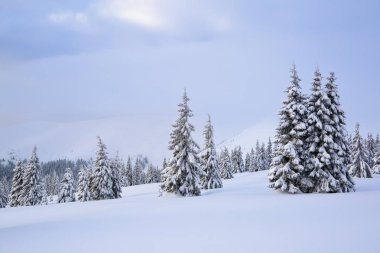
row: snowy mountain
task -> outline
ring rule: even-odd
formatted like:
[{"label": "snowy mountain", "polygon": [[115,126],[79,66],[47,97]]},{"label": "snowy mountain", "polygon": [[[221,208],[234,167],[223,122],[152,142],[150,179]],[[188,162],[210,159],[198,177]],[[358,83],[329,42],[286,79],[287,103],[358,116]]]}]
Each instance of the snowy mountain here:
[{"label": "snowy mountain", "polygon": [[180,252],[184,253],[203,252],[232,252],[303,253],[338,252],[355,253],[359,252],[374,253],[380,252],[380,246],[377,240],[380,223],[379,215],[380,181],[379,174],[372,179],[356,179],[358,192],[348,194],[302,194],[292,195],[279,193],[268,188],[267,171],[237,174],[234,179],[224,181],[224,189],[202,190],[202,196],[190,198],[166,197],[158,197],[158,184],[150,184],[123,188],[123,198],[114,200],[79,202],[41,206],[9,208],[0,209],[0,252],[24,253],[96,252]]},{"label": "snowy mountain", "polygon": [[[11,151],[22,158],[28,158],[34,145],[38,148],[38,154],[43,161],[51,160],[61,158],[67,158],[71,159],[82,158],[87,159],[95,156],[96,146],[96,136],[101,136],[108,149],[110,156],[116,155],[117,150],[122,158],[140,155],[146,156],[152,161],[157,164],[161,164],[163,157],[169,157],[168,144],[171,127],[174,120],[167,115],[151,115],[144,117],[133,115],[128,116],[104,118],[69,122],[58,122],[36,121],[16,124],[8,126],[4,126],[0,128],[0,138],[2,141],[0,148],[0,157],[7,157]],[[219,135],[219,127],[215,125],[216,137],[216,142],[219,149],[224,147],[233,148],[238,145],[241,145],[244,152],[249,151],[251,147],[254,147],[256,140],[267,142],[267,138],[274,135],[274,128],[272,124],[266,123],[261,123],[246,129],[232,137]],[[203,122],[196,122],[196,129],[195,138],[198,143],[203,145],[202,127]]]}]

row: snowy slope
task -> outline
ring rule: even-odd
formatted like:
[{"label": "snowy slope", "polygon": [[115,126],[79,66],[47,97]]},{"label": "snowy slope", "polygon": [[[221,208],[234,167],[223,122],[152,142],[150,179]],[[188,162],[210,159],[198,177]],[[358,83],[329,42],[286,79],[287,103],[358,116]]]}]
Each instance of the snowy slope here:
[{"label": "snowy slope", "polygon": [[136,186],[124,189],[123,198],[118,200],[96,201],[84,203],[73,203],[44,206],[0,209],[0,253],[39,252],[37,253],[84,252],[179,252],[183,253],[204,252],[273,252],[290,253],[349,252],[357,252],[376,253],[380,252],[380,245],[377,240],[380,226],[380,177],[357,180],[358,192],[349,194],[327,194],[293,195],[277,193],[267,188],[266,172],[238,174],[234,179],[226,181],[223,189],[203,191],[201,197],[186,198],[168,197],[158,198],[158,184]]}]

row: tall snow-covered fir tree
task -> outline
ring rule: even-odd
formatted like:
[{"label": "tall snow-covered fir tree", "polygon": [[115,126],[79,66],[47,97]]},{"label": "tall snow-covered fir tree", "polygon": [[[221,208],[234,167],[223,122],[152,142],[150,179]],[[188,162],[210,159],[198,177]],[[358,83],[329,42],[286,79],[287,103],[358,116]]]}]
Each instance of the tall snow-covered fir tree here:
[{"label": "tall snow-covered fir tree", "polygon": [[249,172],[255,172],[256,170],[256,160],[255,162],[256,157],[254,156],[256,156],[255,152],[253,148],[251,148],[250,155],[250,161],[249,168]]},{"label": "tall snow-covered fir tree", "polygon": [[224,148],[220,156],[220,162],[221,178],[225,179],[229,179],[233,178],[232,167],[231,160],[228,149],[226,148]]},{"label": "tall snow-covered fir tree", "polygon": [[237,169],[237,173],[245,172],[244,171],[244,163],[243,154],[241,148],[241,146],[238,146],[236,149],[236,157]]},{"label": "tall snow-covered fir tree", "polygon": [[303,191],[309,192],[332,193],[341,191],[340,185],[337,178],[339,171],[333,164],[336,143],[334,143],[333,132],[334,131],[330,117],[332,113],[330,110],[330,101],[322,89],[321,80],[321,75],[318,69],[315,72],[314,80],[312,86],[312,92],[308,100],[307,148],[308,156],[305,174],[308,179],[304,178],[302,182],[307,182],[304,186]]},{"label": "tall snow-covered fir tree", "polygon": [[10,195],[9,206],[14,207],[22,205],[22,196],[23,176],[23,166],[21,161],[17,160],[13,171],[13,175],[12,186]]},{"label": "tall snow-covered fir tree", "polygon": [[34,147],[30,158],[27,163],[26,167],[24,170],[23,176],[22,197],[22,205],[31,206],[40,204],[42,200],[41,186],[40,177],[40,166],[39,159],[37,155],[37,149],[38,148]]},{"label": "tall snow-covered fir tree", "polygon": [[341,106],[340,102],[340,98],[338,94],[338,88],[336,82],[335,84],[336,78],[334,72],[331,72],[328,78],[327,77],[328,82],[326,84],[326,98],[327,104],[330,114],[330,122],[329,124],[332,128],[332,135],[334,146],[334,148],[330,150],[330,169],[331,173],[336,180],[337,185],[338,184],[336,192],[348,192],[355,191],[355,185],[353,180],[349,173],[348,168],[350,161],[350,149],[347,136],[347,132],[345,126],[345,115],[344,111]]},{"label": "tall snow-covered fir tree", "polygon": [[188,105],[189,99],[185,90],[182,99],[182,103],[179,104],[179,117],[173,126],[169,148],[172,152],[172,157],[169,162],[167,167],[163,171],[163,183],[160,185],[163,192],[172,193],[183,196],[198,196],[201,194],[200,179],[203,175],[203,173],[198,155],[199,147],[192,138],[190,134],[194,131],[194,127],[189,122],[189,118],[193,116],[192,112]]},{"label": "tall snow-covered fir tree", "polygon": [[87,201],[91,200],[90,187],[89,189],[90,177],[90,172],[83,164],[80,168],[80,170],[78,176],[78,182],[77,195],[78,201],[84,202]]},{"label": "tall snow-covered fir tree", "polygon": [[71,168],[67,168],[61,182],[60,189],[60,191],[58,195],[58,203],[74,202],[75,200],[74,181],[72,172]]},{"label": "tall snow-covered fir tree", "polygon": [[217,159],[216,151],[214,141],[214,130],[211,121],[210,114],[207,123],[204,130],[205,146],[202,157],[202,167],[204,172],[204,176],[202,178],[202,188],[207,189],[222,188],[223,184],[220,175],[220,170],[219,165]]},{"label": "tall snow-covered fir tree", "polygon": [[365,149],[363,145],[363,141],[361,135],[360,136],[359,124],[356,124],[355,133],[353,140],[352,153],[351,164],[349,167],[349,171],[352,176],[362,178],[372,178],[372,174],[369,166],[366,161],[367,157]]},{"label": "tall snow-covered fir tree", "polygon": [[93,200],[114,199],[114,193],[112,188],[113,184],[112,177],[112,171],[110,167],[109,162],[106,151],[106,147],[103,143],[100,137],[97,137],[98,141],[98,147],[97,154],[95,162],[95,168],[92,174],[90,181],[90,185],[91,199]]},{"label": "tall snow-covered fir tree", "polygon": [[283,106],[279,112],[280,120],[276,136],[276,147],[269,172],[268,177],[270,182],[269,187],[285,192],[294,193],[300,192],[301,181],[302,177],[301,174],[304,170],[304,145],[306,126],[306,117],[305,96],[301,93],[301,88],[299,84],[300,80],[297,74],[295,66],[291,70],[291,83],[287,90],[287,99],[283,102]]}]

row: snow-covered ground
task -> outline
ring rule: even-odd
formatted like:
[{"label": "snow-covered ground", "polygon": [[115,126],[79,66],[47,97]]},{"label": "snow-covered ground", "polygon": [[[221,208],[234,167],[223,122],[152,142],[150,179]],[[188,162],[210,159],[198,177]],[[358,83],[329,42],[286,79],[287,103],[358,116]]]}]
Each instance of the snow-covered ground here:
[{"label": "snow-covered ground", "polygon": [[200,197],[183,198],[175,197],[158,197],[158,185],[154,184],[131,187],[123,189],[123,198],[116,200],[96,201],[81,203],[58,204],[46,206],[24,207],[0,209],[0,253],[55,252],[166,252],[220,252],[274,252],[279,253],[294,252],[357,252],[376,253],[380,252],[380,244],[378,240],[380,229],[380,176],[370,179],[356,179],[358,192],[346,194],[307,194],[292,195],[275,192],[267,188],[266,172],[237,174],[234,179],[226,181],[223,189],[203,191]]}]

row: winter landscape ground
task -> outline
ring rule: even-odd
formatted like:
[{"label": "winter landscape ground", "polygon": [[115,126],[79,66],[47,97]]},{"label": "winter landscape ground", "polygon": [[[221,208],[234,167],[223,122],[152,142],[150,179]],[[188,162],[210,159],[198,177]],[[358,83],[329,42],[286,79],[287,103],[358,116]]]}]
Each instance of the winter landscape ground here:
[{"label": "winter landscape ground", "polygon": [[380,176],[375,174],[373,179],[355,179],[357,192],[349,194],[300,194],[292,195],[279,193],[268,188],[267,171],[236,174],[234,179],[224,181],[224,189],[202,190],[202,196],[189,198],[171,197],[158,197],[158,184],[148,184],[123,188],[123,198],[114,200],[79,202],[42,206],[8,208],[0,209],[0,253],[36,252],[40,253],[49,252],[185,252],[301,252],[358,252],[375,253],[380,252],[378,237],[380,225]]}]

